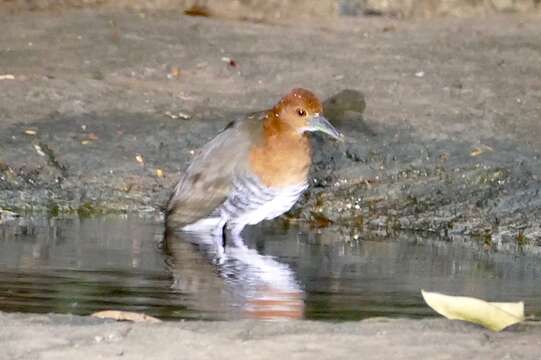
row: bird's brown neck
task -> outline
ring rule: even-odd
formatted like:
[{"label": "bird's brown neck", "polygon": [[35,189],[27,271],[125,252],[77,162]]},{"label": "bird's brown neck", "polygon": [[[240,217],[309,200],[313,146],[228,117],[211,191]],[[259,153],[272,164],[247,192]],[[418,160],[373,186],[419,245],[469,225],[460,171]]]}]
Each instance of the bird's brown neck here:
[{"label": "bird's brown neck", "polygon": [[262,139],[250,150],[250,165],[251,169],[261,180],[267,187],[283,187],[305,183],[311,162],[311,150],[309,141],[306,136],[282,121],[271,111],[266,116],[263,123]]}]

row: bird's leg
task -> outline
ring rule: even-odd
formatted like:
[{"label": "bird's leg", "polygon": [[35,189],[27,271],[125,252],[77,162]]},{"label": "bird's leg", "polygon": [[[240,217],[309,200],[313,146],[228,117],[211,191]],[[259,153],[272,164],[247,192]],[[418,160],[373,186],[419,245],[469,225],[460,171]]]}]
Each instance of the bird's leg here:
[{"label": "bird's leg", "polygon": [[235,224],[225,223],[222,229],[222,244],[225,250],[226,244],[229,248],[232,246],[242,248],[240,247],[245,247],[244,241],[240,234],[242,227]]},{"label": "bird's leg", "polygon": [[232,239],[232,245],[233,245],[238,248],[245,248],[246,246],[242,237],[241,238],[241,233],[243,226],[239,226],[238,224],[233,224],[229,231],[230,239],[231,241]]},{"label": "bird's leg", "polygon": [[224,248],[226,247],[227,239],[227,231],[228,233],[227,227],[227,223],[224,223],[223,227],[222,228],[222,247]]},{"label": "bird's leg", "polygon": [[240,231],[243,229],[231,224],[225,223],[222,229],[222,245],[225,249],[227,244],[228,247],[234,246],[239,248],[247,246],[244,245],[244,241],[240,235]]}]

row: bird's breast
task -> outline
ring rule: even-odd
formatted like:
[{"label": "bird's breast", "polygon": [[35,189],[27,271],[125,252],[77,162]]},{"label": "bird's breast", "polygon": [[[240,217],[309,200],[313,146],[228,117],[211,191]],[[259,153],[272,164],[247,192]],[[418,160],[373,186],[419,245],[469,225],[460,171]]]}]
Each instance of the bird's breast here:
[{"label": "bird's breast", "polygon": [[306,183],[311,163],[311,150],[309,142],[307,138],[302,136],[291,138],[283,138],[271,139],[260,145],[256,145],[250,150],[249,159],[249,170],[255,176],[266,186],[270,188],[278,188],[292,186]]}]

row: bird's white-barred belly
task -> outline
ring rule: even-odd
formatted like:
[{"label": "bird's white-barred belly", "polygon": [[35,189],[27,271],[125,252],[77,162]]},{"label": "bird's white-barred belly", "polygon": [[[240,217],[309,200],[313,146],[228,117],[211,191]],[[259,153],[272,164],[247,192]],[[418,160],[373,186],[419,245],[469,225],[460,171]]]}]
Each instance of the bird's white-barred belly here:
[{"label": "bird's white-barred belly", "polygon": [[288,211],[297,201],[300,196],[307,188],[307,184],[305,183],[272,189],[266,186],[253,176],[247,175],[237,177],[234,181],[231,192],[222,205],[217,208],[210,217],[202,219],[192,224],[185,226],[182,230],[191,231],[198,231],[212,229],[220,231],[225,223],[229,231],[238,234],[247,225],[253,225],[265,220],[273,219]]},{"label": "bird's white-barred belly", "polygon": [[263,184],[255,177],[247,175],[237,177],[233,183],[233,188],[231,194],[220,208],[221,217],[226,220],[229,229],[234,232],[239,233],[245,225],[249,225],[256,224],[264,220],[272,219],[288,211],[296,202],[302,193],[307,187],[306,183],[273,189],[268,187]]}]

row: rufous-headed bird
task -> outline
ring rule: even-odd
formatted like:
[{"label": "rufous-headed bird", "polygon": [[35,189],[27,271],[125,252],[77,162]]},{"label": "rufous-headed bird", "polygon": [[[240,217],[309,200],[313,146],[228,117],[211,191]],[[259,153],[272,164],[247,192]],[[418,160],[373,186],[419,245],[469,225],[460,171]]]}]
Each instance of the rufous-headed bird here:
[{"label": "rufous-headed bird", "polygon": [[306,132],[320,131],[340,140],[343,136],[322,114],[322,104],[313,93],[300,88],[293,90],[279,101],[271,110],[249,116],[245,120],[230,122],[224,130],[204,146],[194,158],[177,185],[167,205],[166,222],[168,228],[183,231],[208,232],[222,235],[225,241],[227,234],[231,234],[234,238],[239,237],[241,230],[247,225],[256,224],[264,220],[272,219],[288,211],[308,187],[308,175],[311,163],[311,146]]}]

